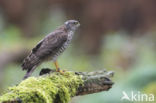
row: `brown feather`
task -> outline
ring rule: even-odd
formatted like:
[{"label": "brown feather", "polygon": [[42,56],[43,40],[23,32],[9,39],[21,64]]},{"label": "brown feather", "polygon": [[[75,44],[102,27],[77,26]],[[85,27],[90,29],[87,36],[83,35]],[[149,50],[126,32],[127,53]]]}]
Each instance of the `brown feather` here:
[{"label": "brown feather", "polygon": [[36,47],[34,47],[29,55],[25,58],[23,62],[22,67],[23,70],[27,70],[29,72],[34,66],[38,66],[40,64],[44,61],[51,59],[53,58],[49,58],[53,56],[54,56],[60,47],[62,47],[62,46],[66,41],[68,37],[68,34],[64,25],[62,26],[61,27],[57,29],[53,32],[48,35],[37,44]]}]

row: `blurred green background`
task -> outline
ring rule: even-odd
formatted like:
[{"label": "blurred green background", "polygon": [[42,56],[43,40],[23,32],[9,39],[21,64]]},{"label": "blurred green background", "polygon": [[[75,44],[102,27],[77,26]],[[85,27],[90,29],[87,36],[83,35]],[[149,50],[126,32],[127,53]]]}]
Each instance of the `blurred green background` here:
[{"label": "blurred green background", "polygon": [[[0,95],[7,89],[7,87],[15,85],[20,82],[26,71],[22,71],[20,66],[23,60],[34,46],[47,34],[55,29],[69,19],[75,19],[81,22],[81,28],[77,32],[74,37],[72,43],[69,47],[58,60],[61,68],[66,70],[81,71],[93,71],[105,69],[110,70],[115,72],[113,79],[115,83],[110,91],[97,93],[79,97],[74,97],[71,102],[72,103],[132,103],[133,102],[121,101],[122,91],[129,93],[132,91],[156,95],[156,11],[155,13],[156,5],[156,1],[154,0],[91,0],[31,0],[33,1],[25,0],[0,0]],[[33,74],[34,76],[38,76],[40,70],[45,67],[54,68],[53,62],[47,62],[39,66]]]}]

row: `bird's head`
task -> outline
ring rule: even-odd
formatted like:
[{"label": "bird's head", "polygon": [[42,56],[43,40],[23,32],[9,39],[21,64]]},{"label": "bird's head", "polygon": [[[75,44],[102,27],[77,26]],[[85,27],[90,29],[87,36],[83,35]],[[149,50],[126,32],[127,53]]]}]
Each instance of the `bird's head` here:
[{"label": "bird's head", "polygon": [[80,25],[80,23],[76,20],[69,20],[65,22],[65,25],[68,30],[75,31]]}]

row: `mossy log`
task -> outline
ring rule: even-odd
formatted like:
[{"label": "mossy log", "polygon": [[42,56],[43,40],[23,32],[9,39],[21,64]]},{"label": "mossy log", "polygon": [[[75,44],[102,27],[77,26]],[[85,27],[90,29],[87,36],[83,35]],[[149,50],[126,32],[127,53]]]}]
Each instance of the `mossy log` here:
[{"label": "mossy log", "polygon": [[110,89],[112,87],[113,83],[109,78],[113,76],[113,72],[106,72],[105,70],[101,71],[91,72],[88,73],[84,72],[78,72],[66,71],[63,75],[57,72],[47,69],[43,69],[40,73],[41,76],[37,77],[29,77],[28,79],[21,81],[21,83],[13,87],[9,87],[8,91],[1,96],[0,97],[0,103],[68,103],[71,97],[75,96],[82,95],[99,92],[102,91],[106,91]]}]

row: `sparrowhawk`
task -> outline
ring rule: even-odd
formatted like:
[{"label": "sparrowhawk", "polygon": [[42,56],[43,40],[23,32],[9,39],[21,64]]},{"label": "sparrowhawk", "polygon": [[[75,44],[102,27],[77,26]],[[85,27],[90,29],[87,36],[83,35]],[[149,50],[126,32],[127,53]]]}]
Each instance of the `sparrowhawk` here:
[{"label": "sparrowhawk", "polygon": [[46,36],[34,47],[30,53],[24,60],[22,64],[22,69],[27,71],[26,76],[25,74],[24,79],[28,78],[30,76],[37,66],[46,61],[48,61],[52,60],[54,63],[56,67],[56,71],[58,72],[62,72],[61,71],[59,68],[57,61],[58,56],[65,50],[71,41],[74,33],[80,25],[80,23],[78,21],[74,20],[67,20],[63,25],[58,28],[53,32],[52,32]]}]

